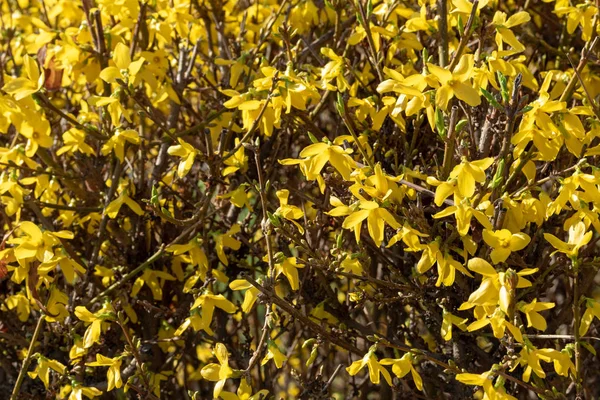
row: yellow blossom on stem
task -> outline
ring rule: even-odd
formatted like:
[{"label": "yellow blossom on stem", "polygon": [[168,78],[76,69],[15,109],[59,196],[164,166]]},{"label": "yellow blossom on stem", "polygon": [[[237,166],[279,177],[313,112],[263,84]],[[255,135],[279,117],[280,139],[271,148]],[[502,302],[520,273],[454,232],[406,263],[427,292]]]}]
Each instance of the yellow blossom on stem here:
[{"label": "yellow blossom on stem", "polygon": [[[241,145],[238,150],[230,157],[223,162],[228,166],[223,169],[222,174],[223,176],[227,176],[238,171],[245,172],[248,167],[248,158],[245,154],[245,148]],[[235,140],[235,146],[238,146],[240,142],[237,137]]]},{"label": "yellow blossom on stem", "polygon": [[258,298],[259,290],[246,280],[242,279],[232,281],[229,285],[230,289],[237,291],[240,290],[246,290],[244,297],[244,300],[241,307],[244,313],[249,313]]},{"label": "yellow blossom on stem", "polygon": [[220,397],[224,400],[258,400],[265,399],[270,391],[263,389],[252,395],[252,388],[248,383],[246,379],[242,379],[239,386],[236,394],[230,392],[224,391],[220,392]]},{"label": "yellow blossom on stem", "polygon": [[443,110],[447,109],[449,101],[455,96],[469,105],[475,107],[481,103],[480,94],[471,86],[470,81],[473,76],[474,59],[472,55],[464,54],[452,72],[428,62],[427,67],[433,79],[439,86],[436,90],[436,95],[435,99],[436,105]]},{"label": "yellow blossom on stem", "polygon": [[587,232],[584,222],[580,221],[569,228],[568,235],[568,242],[564,242],[553,235],[548,233],[544,233],[544,237],[556,250],[552,253],[560,252],[572,257],[577,257],[580,248],[589,243],[593,234],[591,231]]},{"label": "yellow blossom on stem", "polygon": [[122,387],[123,383],[120,370],[122,362],[120,358],[112,358],[106,357],[100,354],[96,354],[96,361],[87,363],[86,365],[94,367],[105,366],[109,367],[107,373],[108,386],[107,390],[110,391],[114,389]]},{"label": "yellow blossom on stem", "polygon": [[423,385],[422,378],[416,370],[413,365],[413,357],[411,353],[407,353],[399,359],[393,359],[389,358],[383,359],[379,362],[383,365],[392,365],[392,372],[400,379],[407,375],[410,372],[413,380],[418,390],[423,391]]},{"label": "yellow blossom on stem", "polygon": [[503,229],[495,231],[484,229],[483,232],[483,238],[486,243],[493,248],[490,256],[494,264],[497,264],[506,261],[506,260],[512,252],[524,249],[529,243],[531,239],[528,235],[520,232],[515,234],[511,233],[508,229]]},{"label": "yellow blossom on stem", "polygon": [[145,60],[143,56],[133,63],[130,56],[130,48],[122,43],[117,43],[117,44],[113,52],[112,60],[116,66],[110,66],[104,69],[100,73],[100,78],[109,83],[113,83],[118,79],[134,85],[137,83],[137,76],[141,69]]},{"label": "yellow blossom on stem", "polygon": [[218,342],[215,346],[213,351],[219,363],[212,363],[207,365],[202,368],[201,373],[203,378],[216,383],[213,392],[214,398],[218,398],[223,389],[224,386],[227,379],[234,377],[234,371],[228,364],[228,357],[229,357],[227,349],[224,344]]},{"label": "yellow blossom on stem", "polygon": [[265,365],[269,360],[273,360],[277,368],[281,368],[283,364],[287,359],[287,358],[279,349],[275,342],[269,339],[267,347],[267,352],[261,362],[261,365]]},{"label": "yellow blossom on stem", "polygon": [[298,269],[300,268],[304,268],[305,264],[299,264],[296,257],[290,257],[283,260],[284,261],[275,263],[276,277],[282,274],[287,278],[291,286],[292,290],[298,290],[300,282],[299,280]]},{"label": "yellow blossom on stem", "polygon": [[[483,276],[480,287],[471,294],[468,300],[458,310],[470,309],[476,306],[491,306],[496,307],[498,304],[504,312],[508,312],[508,306],[510,302],[509,295],[509,289],[506,287],[508,283],[505,278],[506,272],[497,272],[495,268],[486,261],[480,258],[473,258],[468,261],[468,268],[472,271]],[[524,269],[516,273],[518,278],[516,288],[523,288],[531,286],[531,282],[522,277],[536,273],[538,269]]]},{"label": "yellow blossom on stem", "polygon": [[215,236],[215,246],[219,260],[225,265],[227,266],[229,263],[224,251],[226,247],[234,250],[238,250],[241,246],[241,242],[233,237],[233,236],[241,231],[241,227],[237,224],[234,224],[226,233]]},{"label": "yellow blossom on stem", "polygon": [[99,342],[103,326],[103,321],[113,319],[114,311],[110,304],[106,303],[103,308],[95,313],[92,313],[83,306],[79,306],[75,308],[75,315],[87,324],[89,324],[85,332],[83,339],[83,347],[86,349],[90,348],[93,344]]},{"label": "yellow blossom on stem", "polygon": [[382,207],[375,201],[358,201],[358,207],[353,211],[344,209],[345,206],[339,206],[329,212],[329,215],[335,216],[344,215],[348,215],[342,224],[342,228],[354,231],[357,243],[360,241],[360,237],[362,222],[367,219],[368,233],[378,247],[380,246],[384,238],[384,234],[385,222],[394,229],[398,229],[401,225],[396,220],[392,214],[386,209]]},{"label": "yellow blossom on stem", "polygon": [[458,328],[463,331],[466,331],[467,329],[466,323],[469,322],[467,318],[463,319],[451,313],[444,309],[443,312],[443,317],[441,327],[441,335],[444,340],[449,341],[452,337],[452,332],[453,326],[459,327]]},{"label": "yellow blossom on stem", "polygon": [[600,320],[600,302],[596,301],[592,299],[586,299],[586,310],[581,318],[579,329],[579,335],[584,336],[588,331],[595,317]]},{"label": "yellow blossom on stem", "polygon": [[13,79],[7,82],[2,88],[6,93],[13,95],[16,100],[20,100],[40,90],[44,82],[45,77],[43,73],[40,73],[37,62],[33,58],[26,54],[23,58],[23,65],[26,77],[21,77]]},{"label": "yellow blossom on stem", "polygon": [[535,298],[531,303],[527,304],[522,302],[518,304],[518,309],[526,315],[528,327],[533,327],[541,331],[545,331],[547,327],[546,320],[538,312],[554,308],[555,303],[549,302],[539,302]]},{"label": "yellow blossom on stem", "polygon": [[173,155],[182,158],[182,161],[180,161],[177,171],[177,175],[181,178],[185,177],[192,167],[195,159],[199,152],[191,145],[180,138],[178,138],[179,145],[174,145],[169,147],[167,151],[169,155]]},{"label": "yellow blossom on stem", "polygon": [[392,386],[392,381],[391,376],[387,370],[383,367],[374,354],[376,350],[376,345],[373,345],[365,355],[362,359],[353,362],[350,366],[346,368],[347,372],[352,376],[356,375],[356,374],[366,366],[367,366],[369,371],[369,375],[371,382],[375,384],[379,384],[380,380],[380,376],[382,374],[388,385]]},{"label": "yellow blossom on stem", "polygon": [[279,199],[280,205],[277,209],[274,214],[283,218],[293,223],[299,230],[300,234],[304,234],[304,228],[297,222],[295,220],[302,218],[304,215],[303,211],[298,207],[293,205],[288,205],[289,194],[289,190],[285,189],[276,191],[276,195]]},{"label": "yellow blossom on stem", "polygon": [[214,333],[210,327],[214,312],[215,307],[219,308],[228,313],[233,313],[237,310],[236,306],[221,294],[217,295],[208,292],[199,296],[198,296],[190,308],[190,310],[201,309],[201,317],[198,317],[197,313],[186,319],[177,330],[174,334],[174,336],[179,336],[189,327],[190,323],[196,331],[203,330],[210,335],[214,335]]},{"label": "yellow blossom on stem", "polygon": [[464,156],[461,163],[454,167],[450,174],[450,179],[457,179],[457,184],[458,192],[462,198],[471,198],[475,192],[475,184],[484,182],[486,179],[485,170],[491,166],[494,161],[495,160],[491,157],[479,160],[469,161]]},{"label": "yellow blossom on stem", "polygon": [[47,358],[41,355],[37,354],[37,359],[38,363],[34,371],[28,372],[28,374],[32,379],[39,378],[43,382],[45,387],[48,388],[49,384],[49,377],[50,369],[60,374],[64,374],[66,370],[65,365],[55,360]]},{"label": "yellow blossom on stem", "polygon": [[491,370],[481,374],[465,373],[456,374],[456,380],[467,385],[472,385],[481,386],[483,389],[487,399],[502,400],[517,400],[517,398],[507,394],[503,386],[497,387],[494,383],[494,375]]},{"label": "yellow blossom on stem", "polygon": [[123,162],[125,154],[125,146],[126,142],[136,145],[140,143],[140,139],[139,134],[135,130],[129,129],[127,130],[117,129],[114,134],[102,147],[101,152],[104,155],[106,155],[113,151],[119,160]]}]

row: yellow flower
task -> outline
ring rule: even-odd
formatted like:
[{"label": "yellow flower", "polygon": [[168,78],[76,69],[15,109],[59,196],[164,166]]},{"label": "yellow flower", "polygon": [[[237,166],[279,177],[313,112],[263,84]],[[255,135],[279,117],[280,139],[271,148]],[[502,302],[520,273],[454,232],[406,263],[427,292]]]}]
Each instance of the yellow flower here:
[{"label": "yellow flower", "polygon": [[132,198],[128,196],[126,191],[123,191],[119,196],[106,207],[105,211],[109,218],[114,219],[118,215],[122,205],[125,204],[135,213],[138,215],[143,215],[144,211],[142,209]]},{"label": "yellow flower", "polygon": [[293,205],[288,205],[289,191],[290,190],[284,189],[276,191],[276,195],[279,199],[280,205],[274,214],[288,220],[294,224],[298,229],[301,234],[304,234],[304,228],[297,222],[295,220],[302,218],[304,215],[303,211],[298,207]]},{"label": "yellow flower", "polygon": [[26,235],[16,238],[11,239],[7,242],[13,244],[19,244],[14,251],[15,257],[19,260],[29,260],[35,257],[38,261],[42,262],[51,260],[54,255],[53,248],[61,244],[60,239],[73,239],[74,236],[72,232],[66,231],[51,232],[47,231],[42,232],[40,228],[32,222],[26,221],[19,224],[19,231]]},{"label": "yellow flower", "polygon": [[197,297],[195,301],[190,308],[193,313],[195,309],[200,308],[202,314],[200,319],[196,313],[195,313],[184,321],[174,334],[174,336],[179,336],[192,324],[195,331],[203,330],[210,335],[214,335],[214,333],[210,327],[214,312],[215,307],[219,308],[228,313],[232,314],[237,310],[236,306],[228,300],[222,295],[215,295],[209,292],[208,292]]},{"label": "yellow flower", "polygon": [[44,83],[45,78],[43,73],[40,73],[37,62],[33,58],[26,54],[23,58],[23,67],[27,77],[21,77],[13,79],[6,83],[2,89],[6,92],[14,96],[15,100],[20,100],[30,95],[39,91]]},{"label": "yellow flower", "polygon": [[110,66],[104,69],[100,73],[100,78],[109,83],[113,83],[118,79],[122,80],[134,85],[137,83],[136,78],[145,60],[143,57],[134,62],[131,60],[129,47],[119,42],[114,49],[112,59],[115,65],[116,66]]},{"label": "yellow flower", "polygon": [[540,364],[540,361],[550,362],[551,358],[544,352],[535,348],[528,346],[524,346],[519,354],[520,358],[519,361],[521,365],[525,367],[522,377],[525,382],[529,382],[531,376],[531,372],[534,372],[537,376],[541,378],[545,378],[546,374]]},{"label": "yellow flower", "polygon": [[[504,312],[508,312],[509,302],[510,304],[509,293],[511,288],[506,286],[513,283],[507,281],[506,276],[508,272],[502,272],[498,273],[493,266],[483,259],[479,258],[473,258],[468,261],[468,268],[473,271],[483,276],[480,287],[470,295],[468,301],[462,304],[459,310],[469,309],[476,306],[491,306],[496,307],[498,304]],[[517,279],[516,288],[523,288],[531,286],[531,282],[522,277],[535,273],[539,269],[524,269],[516,273]]]},{"label": "yellow flower", "polygon": [[[342,229],[354,230],[356,242],[360,242],[360,237],[362,222],[367,219],[368,231],[370,236],[373,240],[378,248],[384,240],[384,234],[385,222],[394,229],[398,229],[401,225],[397,222],[392,214],[386,209],[382,207],[375,201],[361,201],[358,202],[358,207],[347,207],[343,205],[339,205],[327,214],[334,216],[348,215],[342,225]],[[332,205],[341,204],[336,202],[332,200]]]},{"label": "yellow flower", "polygon": [[205,253],[200,240],[198,238],[194,238],[187,243],[179,245],[171,245],[166,250],[173,253],[174,256],[186,255],[185,261],[199,268],[198,273],[199,277],[204,280],[208,269],[208,259]]},{"label": "yellow flower", "polygon": [[491,325],[494,336],[499,339],[503,337],[507,328],[512,335],[519,343],[523,343],[524,341],[521,331],[514,325],[510,322],[506,320],[506,316],[505,312],[498,308],[489,317],[485,316],[470,324],[466,329],[471,332],[481,329],[487,325]]},{"label": "yellow flower", "polygon": [[264,357],[261,362],[261,365],[265,365],[268,361],[272,359],[274,361],[277,368],[282,368],[283,362],[287,360],[287,357],[281,352],[276,344],[272,340],[268,340],[267,354]]},{"label": "yellow flower", "polygon": [[545,331],[547,327],[546,320],[538,312],[550,309],[554,307],[556,303],[548,302],[539,302],[535,298],[531,303],[527,304],[522,302],[518,305],[518,309],[522,312],[526,314],[527,322],[527,326],[530,327],[532,326],[537,329],[541,331]]},{"label": "yellow flower", "polygon": [[452,337],[452,332],[453,326],[457,326],[460,330],[464,331],[468,330],[466,324],[468,321],[468,319],[463,319],[457,316],[456,316],[444,309],[443,312],[443,318],[441,326],[441,335],[445,341],[449,341]]},{"label": "yellow flower", "polygon": [[226,256],[224,251],[225,247],[230,248],[234,250],[238,250],[241,246],[241,242],[232,236],[242,231],[238,224],[234,224],[226,233],[215,236],[215,246],[219,260],[226,266],[229,264]]},{"label": "yellow flower", "polygon": [[[308,146],[301,151],[299,155],[307,161],[305,174],[308,180],[313,180],[320,176],[321,171],[328,161],[340,174],[344,180],[350,180],[350,174],[356,164],[349,155],[352,153],[352,149],[344,149],[340,146],[329,143],[320,142]],[[282,160],[281,163],[285,165],[297,164],[303,160]]]},{"label": "yellow flower", "polygon": [[102,277],[102,283],[104,287],[107,287],[114,281],[115,277],[115,272],[113,269],[107,268],[96,264],[95,268],[94,275]]},{"label": "yellow flower", "polygon": [[490,370],[481,374],[463,373],[456,375],[456,380],[467,385],[474,385],[482,387],[488,399],[501,400],[517,400],[514,396],[508,395],[502,385],[497,386],[493,383],[494,375]]},{"label": "yellow flower", "polygon": [[104,155],[106,155],[113,151],[119,160],[123,162],[125,154],[125,143],[128,142],[136,145],[140,143],[140,138],[138,132],[134,130],[125,130],[117,129],[114,134],[102,147],[101,152]]},{"label": "yellow flower", "polygon": [[520,232],[513,235],[509,230],[505,229],[494,231],[487,229],[483,229],[483,238],[486,243],[493,248],[493,249],[490,255],[494,265],[505,261],[513,251],[517,251],[521,250],[527,246],[531,240],[528,235]]},{"label": "yellow flower", "polygon": [[62,388],[60,393],[63,397],[70,393],[70,394],[67,400],[81,400],[84,398],[81,396],[85,396],[90,399],[93,399],[104,394],[99,389],[92,387],[85,387],[81,385],[77,385],[73,386],[67,385]]},{"label": "yellow flower", "polygon": [[19,293],[14,295],[8,296],[5,301],[6,306],[10,310],[16,310],[17,316],[21,322],[25,322],[28,320],[31,310],[31,306],[30,301],[24,293]]},{"label": "yellow flower", "polygon": [[245,313],[249,313],[256,301],[259,293],[259,290],[246,280],[242,279],[232,281],[229,285],[229,288],[236,291],[241,290],[246,290],[242,307],[242,311]]},{"label": "yellow flower", "polygon": [[[248,159],[245,154],[245,150],[243,146],[240,146],[238,150],[230,157],[224,161],[224,164],[228,166],[222,170],[222,175],[225,176],[229,175],[239,170],[243,172],[247,171],[248,165]],[[237,137],[235,140],[235,146],[237,146],[240,142]]]},{"label": "yellow flower", "polygon": [[346,369],[350,376],[354,376],[355,375],[366,366],[368,367],[369,371],[369,375],[371,382],[375,384],[379,384],[380,380],[380,375],[383,375],[384,379],[385,379],[389,386],[392,386],[392,381],[391,376],[387,370],[378,362],[377,358],[374,354],[376,350],[376,345],[373,345],[365,355],[363,358],[354,362],[348,367]]},{"label": "yellow flower", "polygon": [[79,264],[69,256],[63,250],[62,254],[57,254],[51,259],[41,264],[41,268],[50,268],[54,269],[57,264],[60,268],[64,276],[66,281],[70,284],[74,284],[76,277],[83,277],[86,271],[84,267]]},{"label": "yellow flower", "polygon": [[[349,87],[348,83],[344,77],[346,60],[343,56],[338,56],[332,49],[326,48],[321,48],[321,53],[332,60],[322,68],[321,73],[322,85],[323,89],[332,90],[337,90],[344,93]],[[331,85],[329,82],[335,79],[336,81],[336,86]]]},{"label": "yellow flower", "polygon": [[423,386],[422,379],[419,374],[416,370],[413,365],[413,357],[411,353],[406,353],[402,358],[398,359],[393,359],[387,358],[380,361],[381,365],[392,365],[392,371],[398,378],[402,378],[410,372],[414,382],[418,390],[423,391]]},{"label": "yellow flower", "polygon": [[592,323],[594,318],[600,319],[600,302],[596,301],[592,299],[586,299],[586,310],[581,318],[581,321],[579,329],[579,335],[584,336],[587,332]]},{"label": "yellow flower", "polygon": [[122,362],[120,358],[112,358],[106,357],[100,354],[96,354],[96,361],[87,363],[85,365],[94,367],[103,366],[108,366],[109,368],[107,372],[108,387],[107,390],[110,391],[115,388],[119,388],[123,386],[120,369],[121,367],[121,362]]},{"label": "yellow flower", "polygon": [[83,342],[83,347],[86,349],[90,348],[93,344],[99,342],[102,330],[103,321],[111,319],[114,312],[112,306],[108,303],[106,303],[103,308],[95,313],[92,313],[83,306],[77,306],[75,309],[75,316],[89,325],[84,335]]},{"label": "yellow flower", "polygon": [[37,354],[37,359],[38,363],[34,371],[28,372],[28,374],[32,379],[39,378],[43,382],[45,387],[48,388],[49,382],[49,373],[51,369],[60,374],[64,374],[67,368],[61,363],[55,360],[49,359],[41,355]]},{"label": "yellow flower", "polygon": [[435,264],[437,264],[438,278],[435,285],[439,287],[442,283],[446,286],[450,286],[454,283],[456,270],[458,270],[465,275],[472,277],[472,276],[464,267],[461,263],[455,260],[449,253],[441,251],[439,247],[439,238],[429,244],[421,245],[419,249],[423,251],[421,258],[417,264],[417,270],[420,274],[424,274],[426,272]]},{"label": "yellow flower", "polygon": [[244,184],[239,186],[234,190],[230,192],[223,195],[218,196],[218,198],[225,199],[229,199],[232,204],[236,207],[240,208],[247,207],[250,212],[253,212],[253,208],[250,202],[250,197],[246,190],[247,185]]},{"label": "yellow flower", "polygon": [[396,243],[401,240],[407,247],[406,251],[420,251],[422,248],[419,237],[428,237],[429,235],[422,233],[416,229],[412,228],[409,224],[404,224],[401,229],[398,230],[398,233],[391,238],[387,246],[390,247]]},{"label": "yellow flower", "polygon": [[86,135],[84,131],[74,128],[71,128],[63,134],[63,138],[64,146],[57,150],[57,155],[61,155],[65,153],[73,153],[77,151],[82,153],[88,156],[92,155],[96,155],[94,149],[85,142]]},{"label": "yellow flower", "polygon": [[557,250],[552,253],[561,252],[571,257],[575,257],[578,255],[579,249],[589,243],[593,235],[592,231],[586,232],[586,228],[584,222],[580,221],[569,228],[569,233],[568,242],[566,243],[549,233],[544,233],[544,238]]},{"label": "yellow flower", "polygon": [[263,389],[252,395],[252,388],[248,383],[246,379],[242,379],[239,386],[237,391],[237,395],[231,392],[223,391],[220,393],[220,397],[224,400],[258,400],[265,399],[270,391]]},{"label": "yellow flower", "polygon": [[292,290],[298,290],[300,281],[299,280],[298,272],[298,268],[304,268],[305,264],[297,264],[297,257],[290,257],[285,259],[280,263],[276,263],[275,266],[276,273],[276,277],[282,274],[287,278],[290,284]]},{"label": "yellow flower", "polygon": [[[492,23],[496,29],[496,35],[495,40],[498,47],[500,56],[506,56],[518,53],[524,51],[525,47],[519,42],[510,28],[520,25],[529,21],[530,17],[529,13],[525,11],[518,12],[512,15],[507,19],[506,13],[499,11],[497,11],[494,16]],[[503,41],[512,47],[512,51],[502,51],[503,46],[502,45]]]},{"label": "yellow flower", "polygon": [[450,179],[457,179],[457,184],[458,192],[462,198],[471,198],[475,191],[475,186],[476,182],[483,183],[486,179],[485,170],[491,166],[494,161],[494,157],[490,157],[480,160],[468,161],[464,156],[460,164],[454,167],[450,174]]},{"label": "yellow flower", "polygon": [[582,33],[582,39],[586,41],[590,39],[594,30],[593,25],[594,16],[599,11],[593,4],[593,2],[584,2],[575,6],[569,6],[575,3],[567,2],[557,2],[555,10],[556,15],[561,16],[567,15],[567,31],[570,35],[574,33],[578,26],[581,25]]},{"label": "yellow flower", "polygon": [[439,82],[439,88],[437,88],[435,101],[437,106],[446,111],[449,101],[455,96],[469,105],[474,107],[479,105],[481,101],[479,93],[473,88],[469,82],[473,75],[474,58],[473,55],[466,54],[461,57],[459,62],[454,69],[454,71],[450,71],[428,62],[427,66],[428,70],[435,81]]},{"label": "yellow flower", "polygon": [[471,224],[471,220],[473,216],[478,220],[485,229],[492,229],[492,226],[487,216],[483,212],[471,207],[466,200],[461,200],[457,205],[445,207],[442,211],[433,215],[434,219],[442,218],[454,214],[457,222],[456,228],[460,235],[464,236],[468,234]]},{"label": "yellow flower", "polygon": [[180,157],[183,159],[179,164],[177,171],[178,177],[183,178],[189,172],[193,165],[195,158],[198,154],[198,151],[192,146],[180,138],[178,138],[179,145],[173,145],[168,148],[168,154]]},{"label": "yellow flower", "polygon": [[162,286],[164,285],[164,281],[168,280],[171,281],[175,280],[176,278],[167,272],[154,270],[150,269],[146,269],[142,275],[143,276],[138,277],[132,286],[132,289],[130,295],[132,297],[136,297],[139,292],[144,284],[149,287],[152,293],[155,300],[162,300]]},{"label": "yellow flower", "polygon": [[52,288],[48,302],[46,306],[47,310],[54,316],[49,315],[45,316],[46,321],[51,322],[63,322],[65,318],[69,315],[69,313],[66,307],[68,305],[69,299],[67,295],[58,289]]},{"label": "yellow flower", "polygon": [[207,365],[202,368],[201,373],[204,379],[214,382],[217,382],[213,391],[213,397],[218,398],[224,387],[226,380],[234,376],[234,371],[228,364],[228,351],[224,344],[220,343],[217,343],[214,348],[214,354],[220,363],[212,363]]}]

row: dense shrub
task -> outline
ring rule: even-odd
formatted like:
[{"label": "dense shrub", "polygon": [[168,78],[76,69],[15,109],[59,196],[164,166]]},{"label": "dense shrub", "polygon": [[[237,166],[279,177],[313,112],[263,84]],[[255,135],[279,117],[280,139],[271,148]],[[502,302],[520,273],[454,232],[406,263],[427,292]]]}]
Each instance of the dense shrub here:
[{"label": "dense shrub", "polygon": [[0,4],[0,195],[3,238],[0,247],[0,398],[20,399],[65,398],[147,399],[374,398],[592,399],[600,397],[598,358],[600,203],[600,81],[597,55],[599,4],[591,0],[448,0],[46,0],[3,0]]}]

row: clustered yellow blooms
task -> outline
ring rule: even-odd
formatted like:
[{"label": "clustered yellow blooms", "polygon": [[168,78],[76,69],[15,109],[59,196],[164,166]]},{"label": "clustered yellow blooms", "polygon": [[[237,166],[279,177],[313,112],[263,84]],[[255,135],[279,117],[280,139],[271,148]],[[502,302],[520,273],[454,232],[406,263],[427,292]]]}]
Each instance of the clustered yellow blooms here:
[{"label": "clustered yellow blooms", "polygon": [[[582,390],[581,353],[594,350],[585,337],[600,318],[600,298],[592,290],[580,294],[580,277],[598,269],[598,260],[589,256],[600,232],[600,123],[598,75],[584,63],[563,71],[549,62],[531,69],[526,36],[551,46],[529,30],[544,24],[544,18],[514,2],[453,0],[298,1],[210,1],[11,0],[0,4],[3,40],[0,44],[0,194],[3,234],[0,250],[0,279],[7,275],[11,289],[1,296],[0,310],[27,324],[35,314],[55,332],[72,332],[66,364],[43,353],[25,354],[36,366],[26,374],[63,399],[96,398],[104,392],[84,383],[86,374],[106,371],[106,392],[143,391],[160,398],[163,382],[210,381],[214,398],[258,400],[270,394],[253,367],[283,371],[302,368],[303,348],[283,349],[300,340],[284,333],[287,327],[308,321],[303,335],[316,334],[333,349],[353,353],[345,370],[350,377],[366,372],[372,384],[408,385],[429,396],[423,360],[443,366],[459,383],[481,387],[477,399],[513,399],[505,375],[549,399],[551,388],[537,389],[548,373],[541,360]],[[426,306],[402,308],[414,320],[400,324],[417,332],[428,351],[407,338],[394,344],[370,327],[344,348],[339,342],[354,334],[336,306],[352,304],[367,309],[413,296],[437,296],[440,319],[426,327]],[[545,276],[562,262],[571,275],[574,313],[568,347],[534,340],[549,328],[547,312],[558,307],[539,290]],[[141,307],[161,320],[160,341],[166,354],[182,349],[189,337],[203,340],[193,364],[190,353],[169,357],[173,371],[139,365],[140,338],[133,337],[129,325],[139,326]],[[511,353],[486,372],[472,373],[438,357],[436,351],[458,337],[468,337],[486,354],[490,348],[478,344],[497,339]],[[564,33],[584,42],[588,53],[598,35],[599,5],[591,1],[543,0],[564,23]],[[302,38],[321,25],[332,25],[331,35],[316,44]],[[383,254],[391,273],[372,277],[375,253]],[[502,122],[493,128],[473,125],[473,117],[485,112]],[[550,248],[540,267],[532,267],[532,249]],[[313,348],[307,366],[328,355],[318,342]],[[126,345],[110,350],[103,340],[121,334]],[[377,288],[381,284],[399,293],[397,299],[382,298]],[[306,290],[315,290],[318,307],[303,305]],[[137,370],[135,377],[121,375],[132,356]],[[92,240],[85,249],[73,249],[81,234]],[[485,131],[495,137],[483,147],[475,143]],[[228,336],[238,338],[239,349],[222,343]],[[543,177],[553,162],[561,165],[553,176]],[[443,159],[427,160],[436,150],[444,147]],[[269,163],[281,173],[263,177]],[[274,394],[281,397],[298,395],[292,389]],[[397,279],[406,263],[411,274]],[[129,257],[132,248],[147,257]],[[421,155],[424,139],[431,152]],[[319,285],[305,277],[316,273]],[[440,54],[429,54],[434,41]]]}]

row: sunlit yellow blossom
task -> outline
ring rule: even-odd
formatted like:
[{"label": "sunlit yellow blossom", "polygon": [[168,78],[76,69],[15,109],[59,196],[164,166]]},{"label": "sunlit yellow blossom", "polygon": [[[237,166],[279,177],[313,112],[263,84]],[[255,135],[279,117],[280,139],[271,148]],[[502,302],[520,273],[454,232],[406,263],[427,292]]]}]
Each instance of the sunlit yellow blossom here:
[{"label": "sunlit yellow blossom", "polygon": [[524,249],[531,240],[528,235],[520,232],[515,234],[506,229],[502,229],[497,231],[493,231],[488,229],[484,229],[483,234],[484,241],[493,248],[490,256],[494,264],[506,261],[506,260],[512,252],[518,251]]},{"label": "sunlit yellow blossom", "polygon": [[218,398],[223,389],[226,380],[234,376],[234,371],[229,365],[229,357],[227,349],[222,343],[217,343],[214,348],[214,354],[219,362],[220,363],[212,363],[203,367],[201,372],[204,379],[214,382],[216,382],[213,392],[213,397]]},{"label": "sunlit yellow blossom", "polygon": [[548,233],[544,233],[544,238],[557,250],[553,253],[560,252],[572,257],[577,256],[579,249],[589,243],[592,237],[592,231],[586,232],[586,228],[583,221],[569,227],[569,233],[568,242],[564,242],[553,235]]},{"label": "sunlit yellow blossom", "polygon": [[384,375],[383,376],[387,383],[391,386],[392,382],[391,377],[388,371],[383,367],[374,354],[376,350],[376,346],[372,346],[362,359],[353,362],[350,366],[346,368],[347,372],[352,376],[356,375],[356,374],[366,366],[367,366],[369,371],[369,375],[371,382],[375,384],[379,384],[380,380],[380,375]]}]

